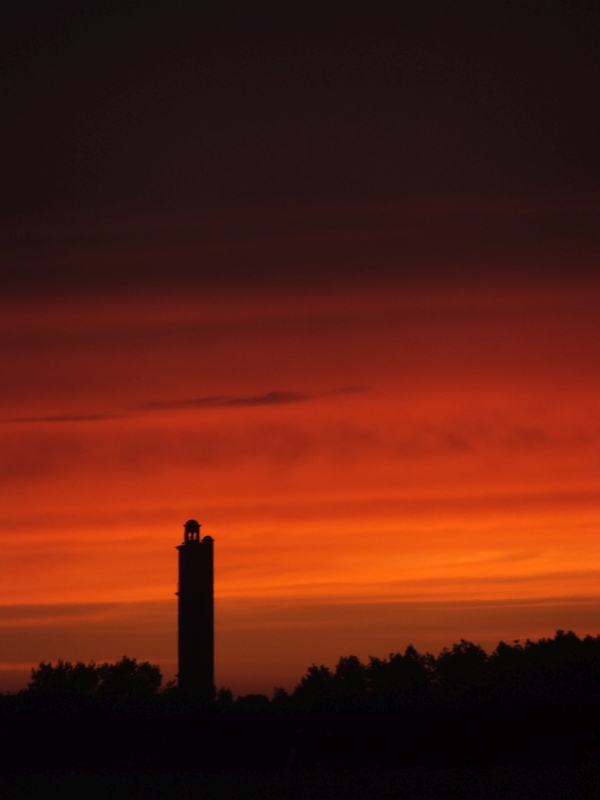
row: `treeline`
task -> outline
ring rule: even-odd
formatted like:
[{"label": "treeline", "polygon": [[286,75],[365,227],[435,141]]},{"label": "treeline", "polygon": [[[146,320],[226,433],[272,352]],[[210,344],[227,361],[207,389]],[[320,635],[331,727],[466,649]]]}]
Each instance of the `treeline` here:
[{"label": "treeline", "polygon": [[291,693],[277,688],[271,697],[251,694],[235,699],[229,689],[221,689],[209,706],[182,695],[174,685],[163,686],[159,667],[125,657],[115,664],[43,663],[33,670],[29,688],[17,694],[0,696],[0,758],[4,770],[91,769],[223,769],[321,766],[326,767],[383,767],[498,764],[587,763],[597,760],[597,740],[600,733],[600,636],[581,639],[571,632],[558,631],[553,639],[499,644],[492,654],[464,640],[436,656],[419,653],[412,647],[383,659],[371,658],[365,664],[353,655],[341,658],[334,669],[313,664]]},{"label": "treeline", "polygon": [[[97,664],[93,661],[88,663],[80,662],[73,663],[60,660],[55,664],[41,662],[38,668],[32,670],[30,682],[26,691],[36,696],[61,697],[64,702],[85,696],[96,695],[110,702],[120,702],[138,698],[147,698],[155,694],[161,689],[162,675],[158,666],[145,662],[140,663],[125,656],[115,664],[107,663]],[[174,682],[165,688],[173,688]]]},{"label": "treeline", "polygon": [[333,671],[325,666],[312,665],[291,694],[276,688],[271,704],[288,706],[298,710],[329,711],[362,710],[366,711],[423,710],[432,708],[483,709],[492,707],[571,708],[600,703],[600,636],[580,638],[573,633],[559,630],[552,639],[499,644],[493,653],[487,654],[479,645],[463,640],[438,655],[420,654],[411,645],[402,653],[391,654],[387,659],[371,658],[365,665],[355,656],[341,657]]}]

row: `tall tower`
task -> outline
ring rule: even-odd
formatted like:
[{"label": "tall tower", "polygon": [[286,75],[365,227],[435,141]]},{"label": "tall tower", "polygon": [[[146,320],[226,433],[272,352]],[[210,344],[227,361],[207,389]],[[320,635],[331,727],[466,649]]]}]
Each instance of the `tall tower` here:
[{"label": "tall tower", "polygon": [[200,537],[200,524],[192,518],[184,524],[184,542],[178,546],[179,556],[178,627],[178,687],[187,694],[208,703],[214,698],[214,621],[213,574],[213,539],[209,536]]}]

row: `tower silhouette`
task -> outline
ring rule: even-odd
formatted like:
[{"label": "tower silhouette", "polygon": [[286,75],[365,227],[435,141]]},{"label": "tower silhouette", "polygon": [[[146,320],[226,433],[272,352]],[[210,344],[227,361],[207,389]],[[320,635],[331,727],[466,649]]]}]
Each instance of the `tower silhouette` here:
[{"label": "tower silhouette", "polygon": [[213,539],[209,536],[200,537],[200,524],[192,518],[186,522],[184,528],[184,542],[178,546],[179,556],[178,627],[178,687],[187,694],[205,702],[210,702],[214,696],[214,654]]}]

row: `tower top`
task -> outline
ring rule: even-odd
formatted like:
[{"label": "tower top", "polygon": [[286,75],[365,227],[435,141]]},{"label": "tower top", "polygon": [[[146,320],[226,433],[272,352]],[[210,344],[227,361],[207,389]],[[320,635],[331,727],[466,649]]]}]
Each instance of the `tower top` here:
[{"label": "tower top", "polygon": [[185,523],[184,528],[184,542],[193,541],[199,541],[200,537],[200,524],[194,519],[190,519]]}]

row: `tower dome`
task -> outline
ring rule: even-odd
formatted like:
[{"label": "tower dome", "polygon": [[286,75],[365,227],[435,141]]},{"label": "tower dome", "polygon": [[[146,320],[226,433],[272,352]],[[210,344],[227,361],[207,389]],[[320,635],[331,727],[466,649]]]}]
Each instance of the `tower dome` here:
[{"label": "tower dome", "polygon": [[194,519],[190,519],[185,523],[184,528],[184,541],[199,541],[200,537],[200,524]]},{"label": "tower dome", "polygon": [[191,532],[198,532],[200,528],[200,524],[194,519],[191,519],[186,522],[184,527],[186,532],[188,531]]}]

